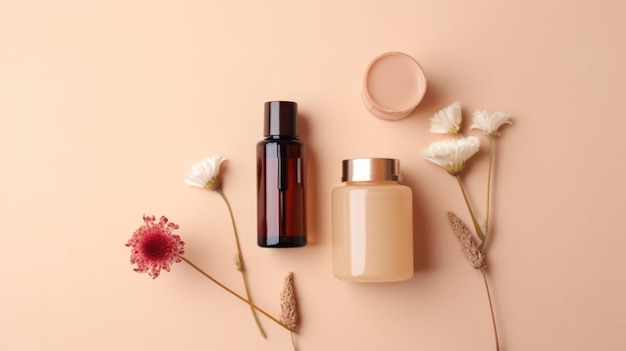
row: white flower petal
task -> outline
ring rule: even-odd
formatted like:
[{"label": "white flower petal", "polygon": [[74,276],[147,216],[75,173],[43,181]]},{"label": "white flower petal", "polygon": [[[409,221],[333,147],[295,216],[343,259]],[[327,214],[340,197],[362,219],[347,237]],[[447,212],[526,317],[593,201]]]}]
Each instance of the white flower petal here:
[{"label": "white flower petal", "polygon": [[218,178],[221,165],[226,159],[218,155],[213,155],[202,160],[193,165],[191,169],[187,173],[184,180],[185,183],[191,186],[203,188],[210,188],[208,184],[214,183]]},{"label": "white flower petal", "polygon": [[452,175],[458,175],[464,168],[465,162],[479,150],[479,139],[474,136],[444,140],[432,143],[428,148],[422,151],[421,156],[430,161],[444,168]]},{"label": "white flower petal", "polygon": [[502,125],[507,124],[511,124],[510,116],[502,112],[475,111],[474,115],[473,122],[469,129],[478,129],[482,131],[486,136],[498,135],[497,131]]},{"label": "white flower petal", "polygon": [[461,106],[459,102],[454,102],[454,103],[442,109],[433,115],[430,119],[430,132],[440,134],[458,134],[462,120]]}]

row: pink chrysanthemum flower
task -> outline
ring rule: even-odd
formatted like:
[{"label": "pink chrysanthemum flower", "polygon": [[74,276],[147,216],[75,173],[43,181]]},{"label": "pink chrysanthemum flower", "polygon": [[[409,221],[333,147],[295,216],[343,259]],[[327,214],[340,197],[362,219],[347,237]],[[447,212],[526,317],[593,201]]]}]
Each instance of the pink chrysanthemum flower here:
[{"label": "pink chrysanthemum flower", "polygon": [[143,219],[145,223],[136,230],[131,238],[125,245],[132,247],[131,257],[130,261],[131,265],[137,264],[135,271],[141,273],[148,272],[149,276],[155,278],[159,276],[161,268],[169,272],[172,263],[181,262],[184,251],[184,243],[178,235],[171,233],[180,227],[173,223],[168,223],[168,219],[162,215],[159,222],[155,222],[155,216],[144,216]]}]

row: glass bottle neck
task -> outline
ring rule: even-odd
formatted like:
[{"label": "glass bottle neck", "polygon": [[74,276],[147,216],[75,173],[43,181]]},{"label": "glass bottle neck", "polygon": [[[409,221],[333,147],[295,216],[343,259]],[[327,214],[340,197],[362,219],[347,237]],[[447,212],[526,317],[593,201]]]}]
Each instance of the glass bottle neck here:
[{"label": "glass bottle neck", "polygon": [[270,135],[265,137],[266,140],[270,140],[291,139],[297,139],[297,136],[287,135]]},{"label": "glass bottle neck", "polygon": [[348,185],[391,185],[398,184],[400,183],[396,180],[374,180],[370,181],[346,181],[345,184]]}]

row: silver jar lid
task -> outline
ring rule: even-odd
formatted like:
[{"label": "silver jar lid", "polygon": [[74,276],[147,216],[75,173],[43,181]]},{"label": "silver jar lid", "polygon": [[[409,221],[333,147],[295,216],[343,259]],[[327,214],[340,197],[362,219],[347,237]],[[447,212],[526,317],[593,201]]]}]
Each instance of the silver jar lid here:
[{"label": "silver jar lid", "polygon": [[351,181],[382,181],[386,180],[397,181],[401,180],[399,160],[386,158],[360,158],[358,159],[350,159],[342,161],[342,182]]}]

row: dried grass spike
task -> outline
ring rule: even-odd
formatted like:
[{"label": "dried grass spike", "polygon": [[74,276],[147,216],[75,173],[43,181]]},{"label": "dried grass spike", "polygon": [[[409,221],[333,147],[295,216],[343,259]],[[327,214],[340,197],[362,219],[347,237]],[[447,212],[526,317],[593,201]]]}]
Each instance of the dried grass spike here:
[{"label": "dried grass spike", "polygon": [[243,263],[241,259],[240,255],[236,254],[234,257],[234,261],[237,271],[243,272]]},{"label": "dried grass spike", "polygon": [[471,264],[473,268],[478,269],[484,268],[486,264],[485,261],[485,256],[479,251],[472,235],[468,228],[458,216],[449,210],[447,214],[453,232],[457,238],[461,246],[462,251],[464,255]]},{"label": "dried grass spike", "polygon": [[281,322],[291,329],[295,330],[297,326],[297,319],[296,298],[294,290],[293,273],[289,272],[285,278],[284,283],[283,289],[280,296],[281,306],[281,312],[279,318]]}]

